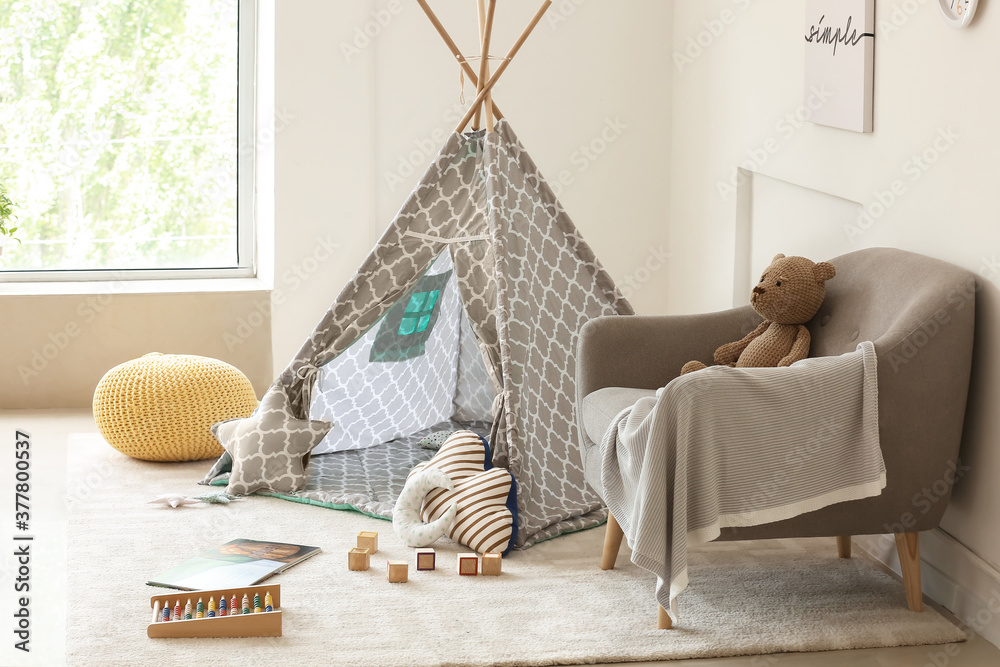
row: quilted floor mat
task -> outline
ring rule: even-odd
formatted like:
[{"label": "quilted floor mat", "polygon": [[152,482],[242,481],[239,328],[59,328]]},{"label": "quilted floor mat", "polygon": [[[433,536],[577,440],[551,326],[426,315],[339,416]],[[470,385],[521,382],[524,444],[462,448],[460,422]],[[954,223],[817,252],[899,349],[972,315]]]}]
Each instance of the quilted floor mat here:
[{"label": "quilted floor mat", "polygon": [[[312,457],[310,463],[310,479],[305,490],[289,494],[263,492],[256,494],[337,509],[353,509],[372,516],[390,520],[396,500],[401,492],[407,476],[415,465],[431,458],[436,451],[421,446],[419,442],[429,435],[467,429],[489,439],[491,425],[488,421],[467,422],[445,421],[409,436],[390,441],[371,448],[328,453]],[[212,479],[211,485],[225,485],[229,479],[227,473]]]}]

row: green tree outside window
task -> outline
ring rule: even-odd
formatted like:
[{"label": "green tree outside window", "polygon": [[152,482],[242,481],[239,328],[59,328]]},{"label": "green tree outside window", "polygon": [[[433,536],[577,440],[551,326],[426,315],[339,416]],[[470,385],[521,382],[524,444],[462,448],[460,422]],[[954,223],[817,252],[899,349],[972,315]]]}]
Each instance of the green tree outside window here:
[{"label": "green tree outside window", "polygon": [[0,0],[0,181],[18,194],[21,245],[5,256],[4,270],[190,268],[234,266],[237,261],[237,155],[248,147],[238,145],[237,124],[238,74],[238,0]]}]

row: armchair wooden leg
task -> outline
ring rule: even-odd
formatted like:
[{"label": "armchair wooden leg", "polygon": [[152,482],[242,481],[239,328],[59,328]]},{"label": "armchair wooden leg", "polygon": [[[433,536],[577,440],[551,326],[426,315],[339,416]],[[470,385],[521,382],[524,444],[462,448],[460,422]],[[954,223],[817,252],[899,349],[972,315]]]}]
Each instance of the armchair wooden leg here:
[{"label": "armchair wooden leg", "polygon": [[672,629],[672,621],[668,613],[661,605],[657,605],[658,611],[658,629]]},{"label": "armchair wooden leg", "polygon": [[605,540],[601,566],[602,570],[614,569],[617,555],[619,551],[623,537],[623,530],[609,511],[607,523]]},{"label": "armchair wooden leg", "polygon": [[851,536],[838,536],[837,539],[838,551],[839,557],[844,559],[851,558],[852,547]]},{"label": "armchair wooden leg", "polygon": [[918,612],[923,610],[922,598],[921,577],[919,547],[919,534],[915,532],[896,533],[895,538],[906,594],[908,606],[911,611]]}]

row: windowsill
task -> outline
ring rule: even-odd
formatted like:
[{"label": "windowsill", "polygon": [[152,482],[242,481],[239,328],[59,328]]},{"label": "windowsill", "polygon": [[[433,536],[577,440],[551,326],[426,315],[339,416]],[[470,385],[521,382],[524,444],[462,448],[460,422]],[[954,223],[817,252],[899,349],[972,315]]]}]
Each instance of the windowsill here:
[{"label": "windowsill", "polygon": [[74,295],[131,294],[147,294],[222,293],[237,292],[270,291],[271,287],[264,279],[256,278],[216,278],[153,280],[135,280],[40,282],[0,282],[0,297],[9,296],[51,296]]}]

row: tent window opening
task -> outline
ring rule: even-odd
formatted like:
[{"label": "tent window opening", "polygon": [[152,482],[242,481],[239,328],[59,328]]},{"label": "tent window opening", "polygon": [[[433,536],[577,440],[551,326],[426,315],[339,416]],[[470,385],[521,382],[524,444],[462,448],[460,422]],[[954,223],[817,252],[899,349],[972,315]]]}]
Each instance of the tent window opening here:
[{"label": "tent window opening", "polygon": [[426,347],[438,318],[445,289],[452,274],[452,270],[442,274],[424,275],[417,281],[409,295],[402,298],[388,311],[373,341],[369,358],[370,362],[398,362],[410,360],[425,355]]},{"label": "tent window opening", "polygon": [[403,336],[424,332],[429,326],[434,307],[440,294],[440,290],[434,290],[429,292],[423,292],[412,295],[405,309],[397,334]]}]

